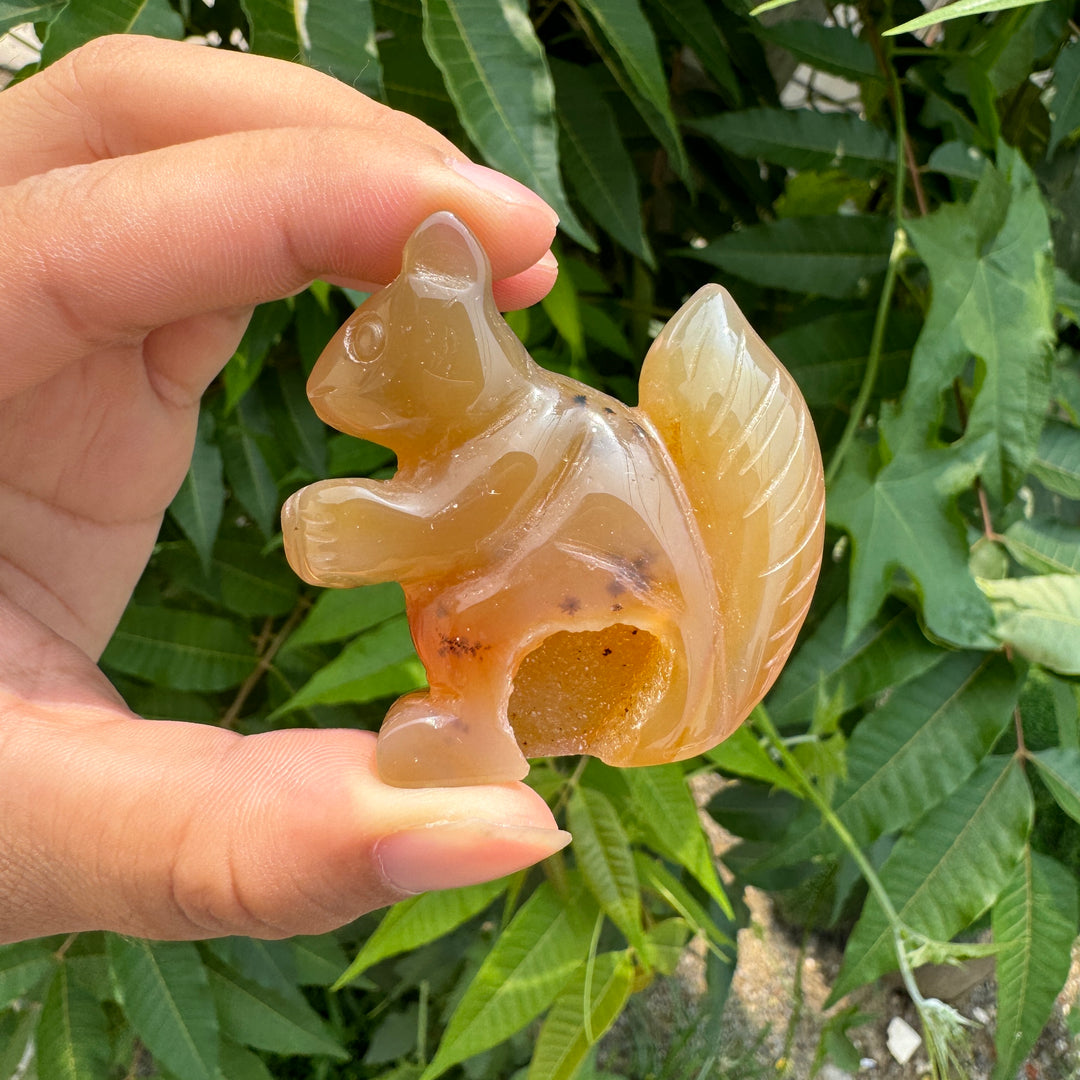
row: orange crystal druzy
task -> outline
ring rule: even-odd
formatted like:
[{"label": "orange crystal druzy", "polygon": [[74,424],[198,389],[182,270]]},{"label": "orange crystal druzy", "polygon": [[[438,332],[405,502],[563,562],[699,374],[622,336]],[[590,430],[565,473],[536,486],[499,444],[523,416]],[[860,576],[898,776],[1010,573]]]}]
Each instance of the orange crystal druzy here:
[{"label": "orange crystal druzy", "polygon": [[808,610],[821,559],[825,509],[820,454],[806,405],[792,379],[748,324],[725,290],[712,284],[696,293],[656,338],[643,367],[637,409],[536,366],[494,307],[488,259],[466,227],[448,212],[425,220],[406,245],[400,277],[360,307],[325,350],[307,385],[312,404],[327,424],[394,449],[399,471],[388,481],[328,479],[295,493],[282,513],[289,562],[307,582],[340,588],[397,579],[405,590],[410,626],[430,687],[397,700],[379,732],[378,767],[384,781],[407,787],[517,780],[528,772],[527,756],[588,753],[618,767],[669,762],[699,753],[731,734],[775,680]]}]

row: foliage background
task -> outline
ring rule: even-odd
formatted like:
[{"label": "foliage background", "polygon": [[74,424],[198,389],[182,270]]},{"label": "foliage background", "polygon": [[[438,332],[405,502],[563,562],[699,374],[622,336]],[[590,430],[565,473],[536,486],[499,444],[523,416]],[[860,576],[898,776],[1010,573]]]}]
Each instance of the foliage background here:
[{"label": "foliage background", "polygon": [[[716,1035],[731,978],[744,884],[813,893],[817,912],[850,936],[834,999],[892,969],[981,950],[947,943],[962,932],[991,928],[999,982],[997,1078],[1014,1077],[1064,981],[1078,917],[1080,789],[1080,42],[1068,0],[1002,10],[976,1],[975,14],[917,34],[884,32],[923,11],[913,0],[799,9],[794,19],[753,18],[740,0],[504,0],[57,0],[0,0],[0,31],[35,22],[44,66],[90,38],[117,31],[193,37],[313,65],[441,129],[473,155],[535,187],[562,215],[559,282],[545,303],[510,320],[537,360],[632,402],[639,363],[657,326],[703,281],[721,278],[797,379],[813,410],[828,469],[830,531],[821,586],[795,656],[751,724],[714,752],[676,766],[618,772],[593,761],[538,761],[530,778],[576,835],[573,848],[537,869],[496,883],[412,900],[319,939],[156,944],[93,933],[0,947],[0,1078],[268,1078],[566,1077],[595,1074],[589,1050],[636,992],[669,973],[692,934],[708,942],[704,1035]],[[280,552],[277,509],[295,488],[325,476],[390,474],[390,453],[324,429],[303,396],[305,372],[359,297],[317,282],[304,294],[259,308],[236,356],[207,396],[194,462],[103,665],[137,712],[255,731],[283,725],[376,726],[390,698],[422,683],[396,586],[319,595],[293,579]],[[729,780],[706,809],[737,836],[730,901],[718,879],[686,780],[715,771]],[[951,1018],[926,1001],[919,1007],[943,1069],[955,1043]],[[850,1066],[843,1011],[822,1051]],[[797,63],[802,93],[779,93]]]}]

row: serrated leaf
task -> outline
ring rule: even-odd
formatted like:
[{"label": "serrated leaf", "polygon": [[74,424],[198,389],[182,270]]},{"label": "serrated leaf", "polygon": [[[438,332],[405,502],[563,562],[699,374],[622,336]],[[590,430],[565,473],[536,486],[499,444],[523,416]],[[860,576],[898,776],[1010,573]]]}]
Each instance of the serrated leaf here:
[{"label": "serrated leaf", "polygon": [[798,217],[745,227],[699,249],[687,249],[683,253],[759,285],[847,300],[868,292],[872,278],[886,269],[893,228],[884,217],[835,215],[824,217]]},{"label": "serrated leaf", "polygon": [[579,786],[567,803],[568,827],[574,838],[573,852],[582,875],[601,908],[623,933],[629,942],[641,951],[644,947],[641,898],[630,844],[617,812],[605,795],[596,789]]},{"label": "serrated leaf", "polygon": [[895,160],[895,146],[889,133],[850,113],[838,112],[827,113],[806,109],[755,108],[694,118],[689,125],[740,157],[760,159],[795,170],[820,170],[839,169],[858,177],[873,177]]},{"label": "serrated leaf", "polygon": [[1072,944],[1077,932],[1078,908],[1077,881],[1072,873],[1056,861],[1026,847],[1022,860],[995,904],[992,913],[993,939],[1000,949],[996,962],[998,992],[995,1039],[998,1058],[993,1076],[994,1080],[1011,1080],[1048,1021],[1056,998],[1069,974]]},{"label": "serrated leaf", "polygon": [[1052,519],[1035,518],[1030,520],[1021,519],[1011,525],[1004,533],[1003,542],[1014,559],[1025,567],[1038,573],[1063,573],[1080,574],[1080,528]]},{"label": "serrated leaf", "polygon": [[1000,642],[1011,646],[1027,659],[1065,675],[1080,675],[1080,576],[1073,574],[1044,574],[1018,579],[978,580],[979,586],[990,600],[996,619],[992,633]]},{"label": "serrated leaf", "polygon": [[1052,85],[1054,93],[1048,107],[1051,118],[1050,134],[1046,152],[1047,158],[1051,158],[1060,144],[1080,128],[1080,46],[1070,42],[1061,50],[1054,64]]},{"label": "serrated leaf", "polygon": [[337,979],[332,989],[340,989],[375,964],[389,957],[418,948],[450,932],[488,907],[508,886],[506,878],[466,887],[423,894],[397,903],[390,909],[349,966]]},{"label": "serrated leaf", "polygon": [[260,389],[265,388],[269,391],[263,398],[269,417],[270,427],[276,439],[280,440],[292,461],[299,465],[312,476],[321,479],[326,475],[328,430],[312,409],[307,398],[304,375],[298,367],[277,367],[275,382],[266,388],[266,379],[260,382]]},{"label": "serrated leaf", "polygon": [[485,0],[424,0],[424,41],[427,51],[441,71],[465,132],[492,166],[509,174],[539,193],[559,214],[561,227],[574,239],[591,249],[592,241],[575,216],[565,196],[559,171],[553,88],[543,48],[534,31],[523,0],[509,0],[494,7]]},{"label": "serrated leaf", "polygon": [[350,644],[332,661],[323,667],[286,702],[275,711],[275,716],[319,704],[360,703],[407,690],[416,689],[424,685],[424,670],[419,661],[414,659],[415,653],[408,623],[404,616],[395,616],[365,632]]},{"label": "serrated leaf", "polygon": [[[1024,851],[1033,815],[1032,795],[1016,758],[987,758],[961,788],[921,819],[908,835],[900,837],[878,875],[904,924],[937,941],[948,941],[991,905],[1011,877]],[[896,966],[892,931],[878,902],[870,895],[847,944],[843,965],[826,1006]]]},{"label": "serrated leaf", "polygon": [[721,885],[708,841],[702,827],[697,808],[681,767],[672,764],[625,770],[624,779],[630,791],[632,809],[655,850],[688,870],[730,918],[734,917],[730,903]]},{"label": "serrated leaf", "polygon": [[875,451],[870,447],[854,444],[826,502],[829,522],[847,530],[852,540],[851,585],[845,647],[850,646],[878,612],[890,588],[895,570],[904,569],[917,588],[927,626],[935,635],[959,646],[991,647],[992,610],[968,571],[968,545],[964,525],[954,504],[956,495],[971,486],[983,460],[974,446],[900,454],[875,472]]},{"label": "serrated leaf", "polygon": [[590,1048],[610,1027],[622,1011],[632,991],[634,979],[634,963],[629,951],[603,953],[598,955],[590,971],[581,968],[557,997],[538,1034],[526,1080],[572,1080]]},{"label": "serrated leaf", "polygon": [[[864,310],[838,312],[791,328],[771,337],[767,343],[791,373],[810,407],[846,406],[857,390],[868,362],[873,329],[874,311]],[[882,389],[891,382],[898,392],[921,323],[900,312],[891,314],[888,333],[880,360]]]},{"label": "serrated leaf", "polygon": [[563,900],[546,881],[532,894],[497,939],[450,1018],[434,1059],[423,1073],[422,1080],[433,1080],[453,1065],[499,1043],[531,1021],[551,1004],[573,973],[582,965],[589,943],[595,909],[582,893]]},{"label": "serrated leaf", "polygon": [[888,617],[879,617],[846,646],[842,642],[847,615],[846,604],[836,603],[788,662],[767,699],[769,714],[775,724],[781,727],[811,720],[822,699],[830,701],[839,713],[844,713],[888,689],[893,689],[923,674],[944,659],[946,652],[927,641],[910,612],[904,609]]},{"label": "serrated leaf", "polygon": [[[928,673],[896,690],[884,705],[865,716],[855,728],[847,744],[847,775],[832,799],[833,811],[861,847],[869,846],[884,833],[903,830],[956,790],[973,772],[1012,719],[1022,680],[1000,654],[952,653]],[[815,813],[810,826],[796,825],[785,844],[788,860],[798,861],[838,847],[832,831]]]},{"label": "serrated leaf", "polygon": [[11,29],[25,23],[36,23],[49,22],[63,10],[67,0],[47,0],[43,4],[32,0],[0,0],[0,34],[4,34]]},{"label": "serrated leaf", "polygon": [[642,851],[635,851],[634,856],[635,865],[642,888],[648,889],[661,896],[668,905],[673,908],[695,933],[705,935],[717,948],[733,948],[735,943],[722,930],[681,880],[673,875],[659,859],[651,858]]},{"label": "serrated leaf", "polygon": [[720,87],[727,91],[731,101],[736,105],[742,101],[742,92],[738,80],[729,58],[730,48],[721,31],[713,14],[705,0],[656,0],[655,4],[663,13],[680,41],[689,45],[704,67]]},{"label": "serrated leaf", "polygon": [[1080,749],[1073,747],[1054,747],[1031,754],[1031,759],[1035,764],[1041,778],[1046,784],[1061,809],[1076,821],[1080,823]]},{"label": "serrated leaf", "polygon": [[35,1038],[38,1076],[50,1080],[109,1080],[111,1060],[106,1017],[101,1005],[82,987],[73,982],[66,967],[61,963],[49,987],[37,1025]]},{"label": "serrated leaf", "polygon": [[283,646],[284,650],[307,645],[328,643],[355,636],[397,615],[405,613],[405,602],[401,587],[394,582],[341,590],[324,590],[303,622]]},{"label": "serrated leaf", "polygon": [[754,733],[750,723],[746,723],[736,730],[723,742],[705,753],[706,759],[726,772],[758,780],[787,791],[802,798],[801,788],[773,759]]},{"label": "serrated leaf", "polygon": [[70,0],[49,25],[42,51],[41,68],[45,67],[79,46],[95,38],[109,34],[136,32],[165,38],[180,39],[184,31],[183,21],[166,0]]},{"label": "serrated leaf", "polygon": [[755,26],[755,33],[760,37],[787,50],[799,60],[818,70],[855,81],[871,78],[881,79],[883,75],[868,41],[857,37],[846,27],[825,25],[821,22],[804,19],[790,19],[768,26]]},{"label": "serrated leaf", "polygon": [[376,98],[381,97],[382,88],[378,52],[375,45],[375,23],[370,0],[351,0],[345,5],[330,0],[240,0],[250,26],[250,45],[254,52],[287,60],[299,61],[333,76]]},{"label": "serrated leaf", "polygon": [[271,1073],[261,1058],[251,1051],[225,1038],[221,1043],[220,1052],[220,1063],[215,1080],[273,1080]]},{"label": "serrated leaf", "polygon": [[964,434],[967,442],[985,441],[989,456],[980,468],[981,480],[994,497],[1007,502],[1023,480],[1039,445],[1049,391],[1054,292],[1049,223],[1046,205],[1032,173],[1017,153],[1003,147],[998,154],[999,168],[987,167],[969,204],[948,204],[928,215],[907,221],[905,227],[930,274],[933,298],[915,349],[899,421],[892,430],[894,453],[935,445],[943,398],[974,358],[974,393]]},{"label": "serrated leaf", "polygon": [[629,251],[654,268],[654,258],[644,231],[636,170],[620,136],[615,115],[595,85],[588,71],[578,65],[552,61],[561,134],[560,145],[563,168],[582,204],[595,221]]},{"label": "serrated leaf", "polygon": [[[581,7],[589,13],[599,29],[603,41],[592,39],[608,67],[669,155],[671,167],[685,180],[688,176],[689,167],[678,126],[673,115],[667,82],[655,35],[637,0],[581,0]],[[614,51],[614,57],[604,48],[605,43]]]},{"label": "serrated leaf", "polygon": [[254,650],[245,630],[230,620],[201,613],[158,607],[131,605],[125,612],[101,660],[106,666],[174,689],[204,691],[229,689],[244,680],[256,663]]},{"label": "serrated leaf", "polygon": [[150,942],[110,934],[107,938],[109,961],[128,1021],[156,1060],[181,1080],[212,1080],[218,1064],[218,1024],[205,968],[196,947],[188,942]]},{"label": "serrated leaf", "polygon": [[264,555],[260,547],[241,541],[223,539],[217,543],[208,566],[203,566],[190,545],[182,542],[165,542],[157,547],[154,563],[167,574],[173,587],[190,591],[230,613],[250,616],[283,615],[291,611],[299,597],[299,581],[276,552],[271,556]]},{"label": "serrated leaf", "polygon": [[0,1012],[36,986],[54,967],[56,963],[53,953],[39,941],[25,941],[0,946]]},{"label": "serrated leaf", "polygon": [[278,514],[278,492],[274,478],[256,439],[242,424],[230,424],[220,432],[219,442],[225,476],[233,493],[244,509],[252,518],[265,538],[270,540],[280,529]]},{"label": "serrated leaf", "polygon": [[169,513],[193,544],[204,566],[208,568],[222,517],[225,499],[221,451],[213,441],[214,423],[211,415],[205,411],[200,414],[198,430],[190,466],[182,484],[169,508]]},{"label": "serrated leaf", "polygon": [[1037,452],[1031,463],[1031,471],[1047,488],[1072,499],[1080,499],[1080,429],[1058,421],[1051,421],[1046,424],[1039,440]]},{"label": "serrated leaf", "polygon": [[301,936],[292,938],[289,943],[293,953],[296,972],[296,982],[302,986],[314,985],[321,986],[330,986],[337,980],[347,965],[347,958],[343,949],[332,934],[325,934],[314,936]]},{"label": "serrated leaf", "polygon": [[954,19],[972,15],[987,14],[1019,7],[1045,2],[1045,0],[957,0],[953,3],[946,5],[926,14],[884,31],[882,36],[889,36],[907,33]]},{"label": "serrated leaf", "polygon": [[279,1053],[313,1055],[322,1053],[343,1061],[349,1056],[336,1040],[321,1018],[304,1002],[288,999],[231,969],[208,950],[203,955],[209,979],[210,991],[217,1009],[221,1032],[238,1042]]},{"label": "serrated leaf", "polygon": [[926,166],[927,170],[940,172],[946,175],[962,179],[975,181],[979,180],[987,163],[986,154],[980,149],[957,140],[952,140],[934,148],[929,157]]}]

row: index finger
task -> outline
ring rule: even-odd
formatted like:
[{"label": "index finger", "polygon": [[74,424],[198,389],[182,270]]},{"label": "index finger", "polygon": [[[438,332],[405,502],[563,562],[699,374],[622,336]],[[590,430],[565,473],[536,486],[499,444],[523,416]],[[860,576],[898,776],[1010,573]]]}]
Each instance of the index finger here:
[{"label": "index finger", "polygon": [[361,126],[375,135],[380,131],[428,144],[449,159],[467,160],[454,145],[423,122],[378,103],[332,77],[291,62],[136,35],[114,35],[93,40],[22,83],[5,90],[0,102],[0,186],[55,168],[119,157],[232,132],[273,128]]}]

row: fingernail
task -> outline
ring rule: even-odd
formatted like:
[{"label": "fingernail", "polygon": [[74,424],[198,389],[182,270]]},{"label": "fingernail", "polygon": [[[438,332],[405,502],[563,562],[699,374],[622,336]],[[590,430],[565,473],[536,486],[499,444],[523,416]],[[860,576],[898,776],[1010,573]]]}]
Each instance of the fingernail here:
[{"label": "fingernail", "polygon": [[415,893],[470,885],[504,876],[531,865],[553,854],[570,843],[571,835],[565,831],[535,827],[510,826],[475,820],[439,823],[390,835],[375,844],[374,857],[386,882],[403,893]]},{"label": "fingernail", "polygon": [[550,249],[546,254],[539,259],[536,265],[553,271],[558,272],[558,260],[553,252]]},{"label": "fingernail", "polygon": [[558,216],[545,200],[523,184],[500,172],[470,161],[453,160],[448,163],[452,169],[480,188],[499,197],[508,202],[519,205],[526,205],[543,210],[549,217],[553,227],[558,224]]}]

